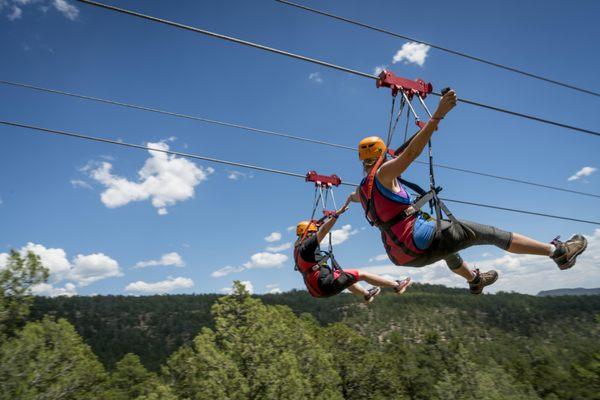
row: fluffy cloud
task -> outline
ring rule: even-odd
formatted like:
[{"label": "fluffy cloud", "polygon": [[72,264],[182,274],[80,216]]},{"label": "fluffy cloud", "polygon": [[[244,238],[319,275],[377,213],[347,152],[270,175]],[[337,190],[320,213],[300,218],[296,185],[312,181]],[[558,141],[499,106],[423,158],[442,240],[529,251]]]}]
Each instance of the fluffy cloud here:
[{"label": "fluffy cloud", "polygon": [[53,0],[53,5],[57,11],[58,11],[62,14],[67,18],[71,20],[76,20],[79,14],[78,8],[72,5],[65,0]]},{"label": "fluffy cloud", "polygon": [[219,269],[211,273],[211,277],[216,278],[218,278],[226,276],[230,274],[240,272],[246,269],[242,266],[238,267],[230,266],[226,266],[224,267]]},{"label": "fluffy cloud", "polygon": [[11,9],[10,15],[9,13],[7,16],[7,18],[11,21],[13,21],[22,17],[22,9],[19,7],[15,5],[13,5]]},{"label": "fluffy cloud", "polygon": [[280,241],[282,236],[280,232],[272,232],[272,233],[265,237],[264,240],[270,243]]},{"label": "fluffy cloud", "polygon": [[420,43],[408,42],[403,44],[401,48],[394,56],[392,61],[394,64],[400,62],[411,63],[416,64],[420,66],[424,65],[430,46]]},{"label": "fluffy cloud", "polygon": [[73,261],[70,273],[70,278],[78,282],[80,286],[86,286],[96,281],[112,277],[122,276],[118,263],[113,259],[101,253],[94,253],[96,254],[84,255],[77,255]]},{"label": "fluffy cloud", "polygon": [[274,268],[282,266],[288,259],[287,255],[275,253],[265,252],[260,252],[252,255],[250,261],[242,265],[247,269],[258,268]]},{"label": "fluffy cloud", "polygon": [[267,291],[268,294],[278,294],[282,293],[282,290],[280,288],[276,287],[277,288],[273,288]]},{"label": "fluffy cloud", "polygon": [[82,180],[77,179],[69,181],[74,188],[79,188],[92,189],[91,185],[84,181]]},{"label": "fluffy cloud", "polygon": [[53,7],[65,17],[73,21],[77,19],[79,15],[79,9],[75,6],[71,4],[66,0],[11,0],[13,1],[5,0],[0,0],[0,11],[7,6],[11,11],[7,14],[7,18],[12,21],[21,18],[23,14],[23,8],[35,4],[39,4],[39,10],[45,13],[52,7]]},{"label": "fluffy cloud", "polygon": [[70,282],[65,284],[65,286],[61,288],[59,287],[54,287],[53,285],[46,283],[39,284],[32,287],[31,290],[33,294],[38,296],[55,297],[62,296],[71,297],[77,295],[76,286]]},{"label": "fluffy cloud", "polygon": [[253,254],[249,261],[238,267],[232,266],[226,266],[215,271],[210,275],[214,278],[220,278],[229,275],[229,274],[241,272],[247,269],[262,268],[279,268],[288,260],[288,256],[283,254],[264,252]]},{"label": "fluffy cloud", "polygon": [[377,262],[389,260],[389,257],[384,253],[385,254],[380,254],[375,256],[375,257],[369,259],[368,261],[371,262]]},{"label": "fluffy cloud", "polygon": [[596,168],[588,166],[584,167],[568,178],[568,181],[572,181],[577,180],[590,175],[594,172],[597,171],[597,168]]},{"label": "fluffy cloud", "polygon": [[266,251],[275,253],[287,250],[291,248],[292,244],[293,243],[288,242],[277,246],[270,246],[265,249]]},{"label": "fluffy cloud", "polygon": [[296,226],[294,225],[292,226],[288,226],[286,229],[286,231],[291,232],[296,230]]},{"label": "fluffy cloud", "polygon": [[101,195],[101,201],[109,208],[114,208],[122,206],[134,201],[142,201],[150,199],[153,206],[157,208],[159,215],[167,214],[167,206],[172,206],[177,202],[193,198],[195,193],[194,188],[203,181],[207,180],[209,175],[213,173],[215,169],[199,167],[188,160],[164,153],[169,147],[165,142],[148,143],[149,152],[151,156],[145,163],[142,169],[138,172],[139,181],[135,182],[112,174],[112,164],[108,162],[103,162],[89,173],[92,178],[107,188]]},{"label": "fluffy cloud", "polygon": [[337,245],[341,244],[348,240],[351,236],[357,234],[359,230],[352,230],[352,225],[346,224],[341,229],[331,230],[332,240],[332,244]]},{"label": "fluffy cloud", "polygon": [[248,178],[249,179],[253,178],[253,174],[249,173],[245,173],[238,171],[234,171],[229,171],[227,177],[228,179],[232,180],[236,180]]},{"label": "fluffy cloud", "polygon": [[163,254],[160,259],[156,260],[151,260],[138,262],[133,268],[143,268],[153,266],[168,266],[183,267],[185,264],[180,255],[175,252],[170,252],[172,253]]},{"label": "fluffy cloud", "polygon": [[[506,253],[498,258],[475,261],[465,260],[472,266],[479,266],[482,271],[493,268],[497,270],[500,276],[497,282],[486,290],[486,292],[511,291],[530,294],[536,294],[540,291],[561,288],[586,287],[598,287],[600,283],[600,229],[596,229],[594,233],[588,236],[588,247],[585,253],[578,257],[577,264],[571,269],[564,271],[559,270],[554,262],[547,257]],[[421,268],[400,267],[392,265],[386,265],[361,268],[366,271],[387,276],[394,279],[399,279],[407,275],[419,282],[466,288],[468,288],[464,280],[449,270],[443,261]]]},{"label": "fluffy cloud", "polygon": [[[31,289],[34,293],[47,296],[76,295],[75,284],[79,286],[86,286],[92,283],[106,278],[122,276],[118,262],[110,257],[102,253],[95,253],[87,255],[78,255],[69,262],[66,252],[60,248],[47,248],[43,245],[30,243],[18,250],[23,255],[30,251],[39,256],[42,263],[49,271],[49,283],[39,285]],[[4,267],[8,257],[7,253],[0,253],[0,267]],[[68,281],[63,288],[57,288],[53,286],[63,281]]]},{"label": "fluffy cloud", "polygon": [[317,83],[320,84],[323,82],[323,79],[320,73],[321,72],[312,72],[314,73],[310,73],[308,77],[309,80]]},{"label": "fluffy cloud", "polygon": [[167,280],[150,283],[142,281],[133,282],[127,285],[125,289],[126,291],[146,294],[160,294],[169,293],[179,289],[190,288],[194,286],[194,281],[188,278],[178,277],[176,278],[168,278]]}]

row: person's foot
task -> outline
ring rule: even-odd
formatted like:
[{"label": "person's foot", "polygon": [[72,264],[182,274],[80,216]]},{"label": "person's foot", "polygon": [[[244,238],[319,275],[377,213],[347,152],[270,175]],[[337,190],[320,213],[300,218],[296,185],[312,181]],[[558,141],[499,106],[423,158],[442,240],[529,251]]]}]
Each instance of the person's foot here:
[{"label": "person's foot", "polygon": [[410,277],[408,277],[403,280],[396,280],[397,284],[397,285],[394,289],[394,290],[398,295],[403,294],[410,285],[412,283]]},{"label": "person's foot", "polygon": [[577,234],[565,242],[560,241],[558,236],[551,243],[557,248],[551,257],[562,271],[574,266],[577,258],[587,248],[587,240],[583,235]]},{"label": "person's foot", "polygon": [[498,273],[494,270],[488,271],[481,273],[479,269],[476,269],[472,272],[475,274],[475,278],[469,282],[470,292],[473,294],[481,294],[484,287],[491,285],[497,281],[498,277]]},{"label": "person's foot", "polygon": [[366,304],[371,303],[374,299],[375,296],[379,295],[380,291],[381,293],[381,288],[377,287],[373,287],[368,290],[368,294],[364,295],[364,300]]}]

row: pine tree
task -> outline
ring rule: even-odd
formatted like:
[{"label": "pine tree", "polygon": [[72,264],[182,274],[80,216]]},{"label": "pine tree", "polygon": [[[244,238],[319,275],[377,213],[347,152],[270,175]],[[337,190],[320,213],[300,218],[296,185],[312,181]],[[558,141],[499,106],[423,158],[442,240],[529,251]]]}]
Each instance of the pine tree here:
[{"label": "pine tree", "polygon": [[0,400],[44,400],[48,399],[75,400],[89,400],[101,398],[102,386],[106,379],[105,371],[92,352],[66,320],[62,319],[55,322],[48,317],[39,322],[29,323],[12,338],[6,341],[0,348]]},{"label": "pine tree", "polygon": [[24,257],[14,250],[11,250],[4,267],[0,268],[0,341],[4,336],[13,334],[17,328],[21,326],[29,314],[31,304],[33,300],[30,291],[32,286],[46,281],[48,277],[48,269],[43,266],[39,257],[32,252],[28,252]]}]

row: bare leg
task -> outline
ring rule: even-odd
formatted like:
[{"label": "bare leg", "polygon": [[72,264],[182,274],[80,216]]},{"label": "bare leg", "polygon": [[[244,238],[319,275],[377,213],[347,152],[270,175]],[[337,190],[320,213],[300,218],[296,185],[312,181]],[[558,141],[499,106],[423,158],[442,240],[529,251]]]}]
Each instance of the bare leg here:
[{"label": "bare leg", "polygon": [[467,263],[463,261],[460,267],[453,269],[451,269],[451,271],[460,276],[464,278],[469,282],[473,280],[475,278],[475,274],[468,268],[468,264]]},{"label": "bare leg", "polygon": [[360,280],[363,280],[370,284],[374,286],[383,287],[387,287],[394,288],[398,286],[398,282],[383,277],[378,275],[366,272],[360,271],[359,274]]},{"label": "bare leg", "polygon": [[518,254],[522,254],[543,255],[548,256],[552,255],[553,250],[553,246],[548,243],[543,243],[527,237],[517,233],[513,233],[512,241],[507,251]]},{"label": "bare leg", "polygon": [[356,283],[347,288],[351,293],[362,298],[364,298],[364,296],[368,295],[368,291],[361,286],[360,284]]}]

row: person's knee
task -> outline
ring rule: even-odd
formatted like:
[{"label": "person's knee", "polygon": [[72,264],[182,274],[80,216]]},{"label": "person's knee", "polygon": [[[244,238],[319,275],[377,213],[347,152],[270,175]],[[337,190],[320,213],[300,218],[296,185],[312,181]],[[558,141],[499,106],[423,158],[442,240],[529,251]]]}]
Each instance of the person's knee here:
[{"label": "person's knee", "polygon": [[463,260],[461,256],[458,253],[454,254],[444,259],[447,265],[451,270],[455,270],[459,268],[463,265]]}]

